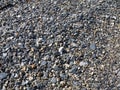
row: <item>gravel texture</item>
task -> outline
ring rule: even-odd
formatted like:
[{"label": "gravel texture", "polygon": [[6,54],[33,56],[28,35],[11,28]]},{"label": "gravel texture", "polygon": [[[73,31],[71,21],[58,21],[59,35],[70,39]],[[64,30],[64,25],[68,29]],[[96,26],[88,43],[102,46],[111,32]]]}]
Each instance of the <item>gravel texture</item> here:
[{"label": "gravel texture", "polygon": [[0,0],[0,90],[120,90],[120,0],[59,0]]}]

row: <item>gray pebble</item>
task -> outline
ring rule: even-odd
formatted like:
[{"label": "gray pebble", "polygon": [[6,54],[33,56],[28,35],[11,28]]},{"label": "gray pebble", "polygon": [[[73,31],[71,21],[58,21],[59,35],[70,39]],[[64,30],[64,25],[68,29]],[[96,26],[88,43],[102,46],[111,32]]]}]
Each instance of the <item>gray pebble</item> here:
[{"label": "gray pebble", "polygon": [[27,79],[26,81],[22,81],[22,85],[24,85],[28,84],[29,81]]},{"label": "gray pebble", "polygon": [[78,86],[80,85],[80,82],[78,81],[73,81],[73,85]]},{"label": "gray pebble", "polygon": [[3,57],[6,57],[7,55],[7,53],[3,53]]},{"label": "gray pebble", "polygon": [[95,43],[91,43],[90,45],[90,49],[95,50],[96,48],[96,47]]},{"label": "gray pebble", "polygon": [[59,71],[63,69],[58,66],[59,65],[54,65],[53,68],[55,71]]},{"label": "gray pebble", "polygon": [[78,44],[73,42],[71,44],[72,47],[78,47]]},{"label": "gray pebble", "polygon": [[47,61],[42,61],[40,65],[43,66],[47,64]]},{"label": "gray pebble", "polygon": [[120,70],[117,74],[120,78]]},{"label": "gray pebble", "polygon": [[49,78],[48,77],[48,72],[43,72],[44,74],[42,78],[45,79]]},{"label": "gray pebble", "polygon": [[60,54],[63,54],[64,47],[60,47],[58,51],[59,51]]},{"label": "gray pebble", "polygon": [[74,73],[75,74],[78,69],[77,66],[72,66],[72,67],[69,71],[70,73]]},{"label": "gray pebble", "polygon": [[81,66],[87,66],[88,64],[88,62],[82,61],[78,64]]},{"label": "gray pebble", "polygon": [[52,77],[51,80],[52,83],[56,83],[57,82],[57,78],[56,77]]},{"label": "gray pebble", "polygon": [[8,74],[6,73],[0,73],[0,79],[5,79],[6,78]]}]

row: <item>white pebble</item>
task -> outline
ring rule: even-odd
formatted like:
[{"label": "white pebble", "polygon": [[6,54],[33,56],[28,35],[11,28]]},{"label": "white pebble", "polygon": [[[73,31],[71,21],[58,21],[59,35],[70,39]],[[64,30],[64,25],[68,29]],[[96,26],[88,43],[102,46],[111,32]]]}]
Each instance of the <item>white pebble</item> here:
[{"label": "white pebble", "polygon": [[38,38],[37,40],[36,38],[36,46],[39,46],[40,42],[40,41],[44,40],[42,38]]},{"label": "white pebble", "polygon": [[64,47],[60,47],[58,51],[59,51],[60,54],[64,53],[63,52]]},{"label": "white pebble", "polygon": [[7,55],[7,53],[3,53],[3,57],[6,57]]}]

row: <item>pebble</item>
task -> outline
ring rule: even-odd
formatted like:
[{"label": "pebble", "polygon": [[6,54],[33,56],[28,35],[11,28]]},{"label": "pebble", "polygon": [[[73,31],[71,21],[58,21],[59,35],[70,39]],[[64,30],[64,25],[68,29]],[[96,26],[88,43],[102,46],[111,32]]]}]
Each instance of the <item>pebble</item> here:
[{"label": "pebble", "polygon": [[32,69],[35,69],[37,67],[35,66],[37,65],[34,64],[30,65],[31,70]]},{"label": "pebble", "polygon": [[63,88],[65,86],[66,82],[64,81],[60,81],[60,84]]},{"label": "pebble", "polygon": [[41,41],[44,39],[42,38],[37,38],[36,41],[36,46],[39,46]]},{"label": "pebble", "polygon": [[73,42],[72,44],[71,42],[71,46],[74,47],[78,47],[78,44]]},{"label": "pebble", "polygon": [[7,55],[7,53],[3,53],[3,57],[6,57]]},{"label": "pebble", "polygon": [[63,54],[64,48],[65,47],[60,47],[59,50],[58,50],[61,55]]},{"label": "pebble", "polygon": [[47,64],[47,61],[42,61],[40,65],[41,66],[43,66]]},{"label": "pebble", "polygon": [[120,78],[120,70],[117,74]]},{"label": "pebble", "polygon": [[49,60],[50,58],[49,54],[48,56],[47,54],[46,57],[45,55],[43,59],[45,60]]},{"label": "pebble", "polygon": [[31,76],[29,76],[28,79],[30,81],[32,81],[34,78]]},{"label": "pebble", "polygon": [[43,72],[43,77],[41,78],[46,79],[48,78],[48,72]]},{"label": "pebble", "polygon": [[88,65],[88,62],[82,61],[78,64],[81,66],[83,66],[83,67]]},{"label": "pebble", "polygon": [[64,80],[67,79],[67,75],[66,75],[62,73],[60,73],[60,77],[64,79]]},{"label": "pebble", "polygon": [[23,79],[22,84],[22,85],[26,85],[30,82],[27,80],[24,81]]},{"label": "pebble", "polygon": [[78,68],[77,66],[72,66],[72,68],[68,71],[71,73],[75,74],[77,72]]},{"label": "pebble", "polygon": [[5,73],[0,73],[0,79],[4,79],[8,77],[6,76],[9,74]]},{"label": "pebble", "polygon": [[79,82],[77,81],[73,81],[73,85],[78,86],[79,86]]},{"label": "pebble", "polygon": [[96,47],[95,43],[91,43],[90,46],[90,47],[91,50],[95,50],[96,48]]},{"label": "pebble", "polygon": [[57,78],[56,77],[52,77],[51,80],[52,83],[56,83],[57,82]]},{"label": "pebble", "polygon": [[27,67],[26,66],[22,66],[21,71],[26,71]]}]

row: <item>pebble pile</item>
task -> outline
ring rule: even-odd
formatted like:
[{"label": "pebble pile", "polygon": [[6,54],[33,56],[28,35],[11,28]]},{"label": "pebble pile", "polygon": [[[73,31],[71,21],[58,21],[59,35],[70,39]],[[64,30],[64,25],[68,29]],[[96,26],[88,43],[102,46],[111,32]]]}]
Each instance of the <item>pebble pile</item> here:
[{"label": "pebble pile", "polygon": [[0,0],[0,90],[120,90],[120,12],[119,1],[109,0]]}]

